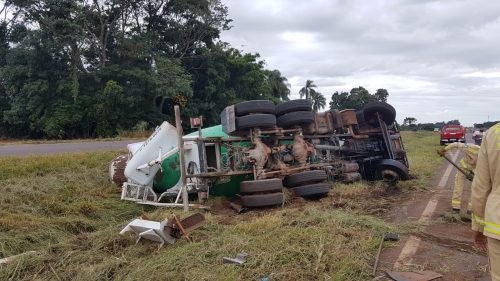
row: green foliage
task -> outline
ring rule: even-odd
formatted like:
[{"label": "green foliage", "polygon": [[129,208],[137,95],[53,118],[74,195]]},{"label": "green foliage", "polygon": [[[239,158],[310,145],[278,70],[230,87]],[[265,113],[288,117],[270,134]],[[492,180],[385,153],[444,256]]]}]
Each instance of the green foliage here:
[{"label": "green foliage", "polygon": [[362,108],[366,104],[373,101],[377,101],[386,102],[389,95],[388,91],[385,89],[378,89],[375,94],[371,94],[365,88],[360,86],[361,87],[354,88],[349,92],[340,92],[336,91],[332,96],[332,100],[330,103],[330,108],[333,109],[343,110],[344,109],[354,109],[358,110]]},{"label": "green foliage", "polygon": [[312,103],[312,107],[314,112],[317,112],[322,109],[326,106],[326,98],[319,92],[314,89],[317,87],[312,80],[306,80],[306,85],[299,90],[299,94],[301,98],[309,99]]},{"label": "green foliage", "polygon": [[417,119],[413,117],[406,117],[403,121],[403,125],[409,125],[407,126],[414,125],[416,123]]},{"label": "green foliage", "polygon": [[[183,105],[183,118],[193,115],[205,115],[206,125],[219,124],[219,114],[227,104],[250,99],[270,99],[276,102],[288,99],[289,89],[286,79],[276,70],[267,70],[257,54],[244,54],[219,41],[220,32],[229,28],[231,20],[227,18],[227,8],[219,0],[131,1],[65,1],[50,0],[34,1],[15,0],[7,2],[12,13],[5,19],[0,19],[0,134],[10,137],[46,138],[64,138],[110,136],[120,131],[129,130],[142,120],[150,126],[157,125],[163,120],[173,120],[171,106],[176,103]],[[163,117],[158,106],[171,109]]]},{"label": "green foliage", "polygon": [[451,120],[446,123],[448,125],[461,125],[460,121],[458,120]]}]

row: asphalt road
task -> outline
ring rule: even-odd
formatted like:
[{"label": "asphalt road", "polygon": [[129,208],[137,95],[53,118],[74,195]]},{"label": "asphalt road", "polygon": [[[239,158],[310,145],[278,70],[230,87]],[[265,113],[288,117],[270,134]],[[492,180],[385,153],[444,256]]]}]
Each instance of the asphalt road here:
[{"label": "asphalt road", "polygon": [[[139,140],[124,140],[120,141],[105,141],[83,142],[54,143],[52,144],[18,144],[0,145],[0,156],[28,155],[46,154],[68,152],[85,152],[103,150],[116,150],[125,149],[128,144],[141,141]],[[466,143],[475,143],[472,139],[472,133],[467,133],[466,138]]]},{"label": "asphalt road", "polygon": [[0,145],[0,156],[14,156],[47,154],[69,152],[84,152],[104,150],[116,150],[125,149],[129,143],[139,142],[141,140],[123,140],[119,141],[104,141],[82,142],[55,143],[47,144],[16,144]]},{"label": "asphalt road", "polygon": [[474,134],[470,133],[466,133],[465,140],[466,138],[466,143],[474,143],[474,139],[473,141],[472,136]]}]

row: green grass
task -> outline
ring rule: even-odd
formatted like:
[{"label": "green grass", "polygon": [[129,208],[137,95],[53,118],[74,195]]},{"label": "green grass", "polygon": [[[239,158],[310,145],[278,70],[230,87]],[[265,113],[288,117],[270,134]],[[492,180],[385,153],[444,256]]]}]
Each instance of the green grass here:
[{"label": "green grass", "polygon": [[411,174],[414,179],[401,183],[401,187],[409,189],[426,189],[428,186],[429,179],[437,172],[435,168],[443,163],[443,159],[437,155],[436,150],[440,148],[439,141],[439,132],[419,131],[404,131],[402,135],[409,161]]},{"label": "green grass", "polygon": [[[377,183],[334,184],[334,192],[328,197],[316,202],[293,201],[282,208],[253,211],[238,215],[220,208],[221,199],[213,199],[214,213],[206,213],[207,225],[192,233],[193,244],[182,240],[158,250],[157,244],[146,241],[134,245],[134,237],[117,234],[132,219],[144,214],[158,221],[175,212],[182,213],[179,209],[153,208],[119,200],[121,191],[107,180],[107,165],[118,152],[79,153],[42,156],[0,158],[0,258],[34,250],[39,254],[24,257],[0,269],[0,280],[255,280],[273,273],[273,280],[368,280],[381,233],[390,231],[402,234],[417,231],[414,225],[384,223],[379,214],[386,210],[395,196],[385,196],[381,185]],[[417,132],[404,135],[413,173],[419,178],[401,184],[403,190],[410,191],[422,188],[441,160],[435,155],[435,135]],[[244,266],[222,265],[222,256],[232,257],[243,250],[250,254]]]}]

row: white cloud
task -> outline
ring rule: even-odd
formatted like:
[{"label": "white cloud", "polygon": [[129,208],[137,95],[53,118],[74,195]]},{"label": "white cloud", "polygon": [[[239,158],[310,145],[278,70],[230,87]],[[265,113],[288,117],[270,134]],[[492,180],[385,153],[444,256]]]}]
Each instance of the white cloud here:
[{"label": "white cloud", "polygon": [[457,119],[468,125],[488,120],[500,120],[500,111],[496,108],[500,101],[500,36],[500,2],[483,0],[432,1],[388,0],[371,1],[357,0],[313,0],[309,1],[289,0],[259,0],[255,1],[223,0],[229,9],[229,17],[233,19],[233,29],[222,33],[222,39],[247,52],[258,52],[266,61],[269,68],[278,69],[288,78],[292,88],[292,97],[298,97],[298,91],[307,79],[314,80],[321,92],[329,99],[334,91],[349,90],[353,87],[363,86],[372,92],[379,88],[385,88],[390,92],[389,101],[398,111],[398,121],[407,116],[413,116],[420,122],[430,122]]}]

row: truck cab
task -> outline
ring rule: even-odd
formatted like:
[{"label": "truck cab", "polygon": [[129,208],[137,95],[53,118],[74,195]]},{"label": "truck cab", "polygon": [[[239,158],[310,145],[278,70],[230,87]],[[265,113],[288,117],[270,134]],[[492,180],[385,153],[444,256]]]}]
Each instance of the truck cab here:
[{"label": "truck cab", "polygon": [[440,135],[440,144],[443,145],[446,143],[459,142],[465,143],[465,134],[466,132],[464,127],[460,125],[446,125],[442,127]]}]

